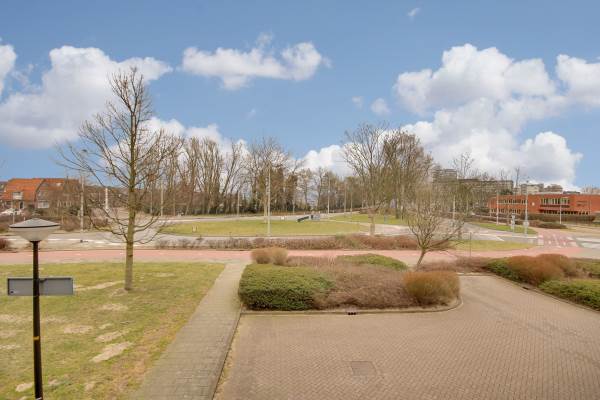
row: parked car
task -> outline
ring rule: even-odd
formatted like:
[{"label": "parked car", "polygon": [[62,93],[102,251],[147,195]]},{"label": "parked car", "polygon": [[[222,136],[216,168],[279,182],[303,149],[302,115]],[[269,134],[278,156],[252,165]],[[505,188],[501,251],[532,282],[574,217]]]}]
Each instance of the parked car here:
[{"label": "parked car", "polygon": [[13,215],[13,213],[16,215],[20,215],[22,214],[22,210],[15,210],[11,208],[10,208],[5,210],[1,212],[0,211],[0,215],[5,216],[9,215],[7,216]]}]

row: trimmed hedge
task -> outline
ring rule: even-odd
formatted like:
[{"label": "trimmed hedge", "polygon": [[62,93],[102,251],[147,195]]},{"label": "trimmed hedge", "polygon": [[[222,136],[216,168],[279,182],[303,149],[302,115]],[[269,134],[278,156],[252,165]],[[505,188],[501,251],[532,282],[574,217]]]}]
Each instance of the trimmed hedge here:
[{"label": "trimmed hedge", "polygon": [[510,268],[509,268],[505,259],[497,259],[499,260],[494,260],[490,262],[490,263],[486,265],[486,269],[487,269],[496,274],[505,278],[515,281],[520,281],[521,279],[519,275]]},{"label": "trimmed hedge", "polygon": [[372,265],[381,266],[392,269],[400,271],[407,270],[408,266],[403,262],[399,260],[386,256],[369,253],[367,254],[339,256],[338,255],[337,260],[357,265]]},{"label": "trimmed hedge", "polygon": [[597,310],[600,310],[600,280],[588,280],[576,279],[574,280],[566,280],[562,281],[556,280],[547,281],[539,286],[540,289],[550,294],[588,306]]},{"label": "trimmed hedge", "polygon": [[316,295],[328,291],[333,285],[332,281],[325,275],[311,268],[295,267],[284,267],[267,264],[252,264],[247,266],[242,276],[239,287],[239,296],[247,307],[256,310],[264,309],[275,310],[303,310],[315,308],[314,299]]},{"label": "trimmed hedge", "polygon": [[600,260],[592,259],[585,259],[581,258],[574,260],[577,267],[578,268],[584,271],[592,278],[600,278]]}]

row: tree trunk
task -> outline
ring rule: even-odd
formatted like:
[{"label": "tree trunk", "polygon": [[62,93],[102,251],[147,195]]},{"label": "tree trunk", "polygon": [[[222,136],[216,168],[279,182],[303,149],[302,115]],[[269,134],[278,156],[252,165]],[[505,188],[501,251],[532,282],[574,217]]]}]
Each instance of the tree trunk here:
[{"label": "tree trunk", "polygon": [[133,256],[134,234],[135,213],[133,210],[129,210],[128,224],[126,238],[126,253],[125,276],[125,283],[124,288],[127,292],[133,289]]},{"label": "tree trunk", "polygon": [[375,235],[375,214],[373,211],[369,211],[370,227],[370,235],[373,236]]},{"label": "tree trunk", "polygon": [[421,248],[421,251],[420,256],[415,266],[415,270],[418,270],[423,259],[427,251],[425,248]]}]

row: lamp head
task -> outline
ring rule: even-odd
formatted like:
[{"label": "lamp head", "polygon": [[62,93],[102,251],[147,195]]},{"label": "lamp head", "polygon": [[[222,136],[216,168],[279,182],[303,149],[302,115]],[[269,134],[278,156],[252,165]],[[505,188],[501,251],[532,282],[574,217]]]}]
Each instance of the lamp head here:
[{"label": "lamp head", "polygon": [[8,230],[31,242],[38,242],[43,240],[60,227],[61,226],[57,223],[36,218],[34,218],[22,222],[10,225]]}]

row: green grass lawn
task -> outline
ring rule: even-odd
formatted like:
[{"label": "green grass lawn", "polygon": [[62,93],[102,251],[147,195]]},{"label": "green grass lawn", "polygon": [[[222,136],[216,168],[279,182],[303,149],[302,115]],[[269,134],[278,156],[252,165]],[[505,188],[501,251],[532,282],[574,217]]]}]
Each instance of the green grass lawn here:
[{"label": "green grass lawn", "polygon": [[[505,241],[479,240],[473,240],[471,244],[471,251],[502,251],[527,249],[535,246],[534,244]],[[468,251],[470,247],[468,239],[461,241],[454,241],[452,245],[454,249]]]},{"label": "green grass lawn", "polygon": [[[367,214],[349,214],[345,215],[337,215],[329,219],[335,221],[355,222],[366,223],[370,223],[370,220]],[[375,224],[400,225],[407,225],[406,221],[396,218],[392,215],[388,215],[385,219],[383,215],[376,215],[375,220]]]},{"label": "green grass lawn", "polygon": [[[134,290],[128,294],[122,288],[123,265],[119,264],[94,263],[90,264],[72,264],[42,265],[41,276],[73,276],[76,285],[75,296],[41,297],[41,328],[43,360],[44,392],[48,399],[125,399],[140,384],[143,373],[148,369],[187,320],[223,268],[221,264],[183,263],[137,263],[134,267]],[[1,284],[0,296],[0,399],[33,398],[33,388],[27,385],[33,382],[32,357],[31,297],[7,297],[6,286]],[[0,265],[0,281],[5,282],[8,276],[31,276],[31,265]],[[110,352],[123,349],[122,353],[109,358]]]},{"label": "green grass lawn", "polygon": [[[249,219],[247,220],[217,221],[207,221],[188,223],[175,224],[164,227],[161,232],[166,233],[199,236],[266,236],[267,232],[267,224],[261,219]],[[298,222],[295,220],[271,220],[271,236],[278,236],[311,235],[330,235],[354,233],[367,230],[369,228],[354,224],[349,224],[340,222],[326,221],[308,221]]]},{"label": "green grass lawn", "polygon": [[[486,229],[502,231],[511,232],[510,226],[505,224],[498,224],[491,222],[470,222],[470,224],[478,226]],[[524,233],[524,228],[520,225],[515,225],[515,233]],[[531,228],[527,229],[528,234],[538,234],[535,230]]]}]

